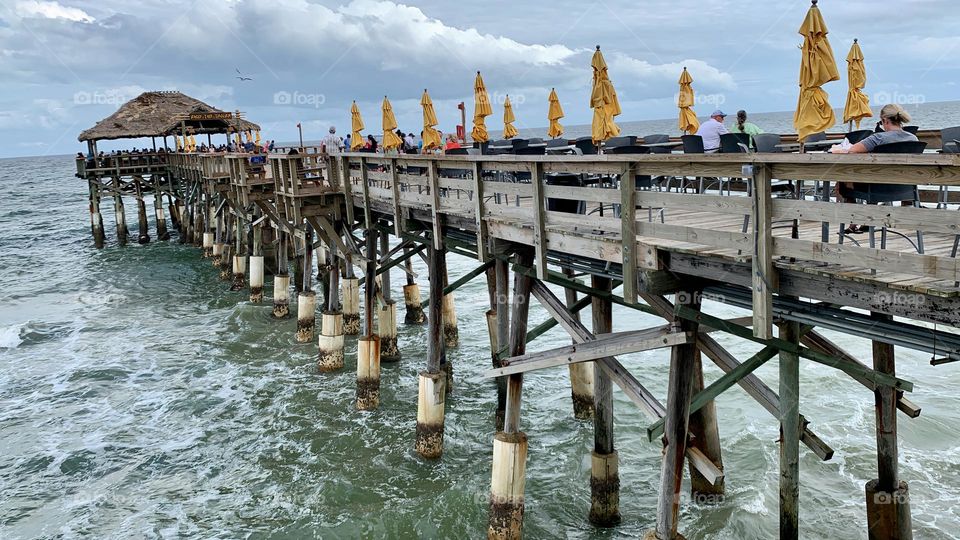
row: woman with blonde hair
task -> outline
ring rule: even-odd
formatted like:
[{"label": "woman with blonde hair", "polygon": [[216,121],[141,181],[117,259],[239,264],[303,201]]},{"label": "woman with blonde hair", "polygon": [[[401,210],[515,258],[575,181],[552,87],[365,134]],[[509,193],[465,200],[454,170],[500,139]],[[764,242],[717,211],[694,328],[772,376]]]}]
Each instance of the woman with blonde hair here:
[{"label": "woman with blonde hair", "polygon": [[[883,130],[872,134],[846,149],[837,148],[832,150],[832,153],[850,153],[855,154],[872,152],[879,146],[895,143],[914,141],[919,141],[915,135],[902,129],[903,125],[911,121],[911,116],[899,105],[890,103],[884,106],[880,113],[880,126]],[[849,194],[853,189],[853,183],[837,183],[837,193],[838,201],[849,203],[856,202]],[[866,232],[868,228],[851,223],[844,232],[848,234]]]}]

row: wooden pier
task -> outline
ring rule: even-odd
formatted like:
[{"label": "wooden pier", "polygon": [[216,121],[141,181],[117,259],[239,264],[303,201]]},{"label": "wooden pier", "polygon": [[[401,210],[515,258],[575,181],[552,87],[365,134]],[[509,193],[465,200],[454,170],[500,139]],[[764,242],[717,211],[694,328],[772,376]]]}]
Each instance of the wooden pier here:
[{"label": "wooden pier", "polygon": [[[152,154],[95,167],[78,158],[78,176],[89,181],[93,237],[99,247],[106,242],[100,208],[103,195],[114,197],[119,242],[126,240],[122,196],[134,196],[141,208],[139,238],[149,240],[143,195],[154,194],[158,238],[165,238],[164,198],[181,240],[202,247],[237,290],[249,288],[251,302],[272,296],[276,318],[288,317],[291,280],[298,293],[297,338],[316,344],[319,371],[344,370],[344,336],[358,335],[357,408],[390,407],[380,400],[380,361],[397,361],[404,353],[396,348],[397,307],[390,275],[402,272],[405,324],[428,324],[428,358],[402,358],[421,367],[414,448],[425,458],[441,458],[444,444],[444,412],[456,373],[444,350],[457,345],[454,290],[473,279],[486,278],[491,298],[487,317],[491,349],[488,377],[497,381],[492,450],[489,537],[516,538],[522,534],[527,437],[537,438],[537,427],[522,424],[523,374],[538,369],[569,369],[574,415],[594,424],[589,519],[598,526],[615,526],[620,520],[620,488],[612,393],[616,386],[651,419],[647,436],[664,444],[655,529],[648,538],[678,539],[679,495],[686,461],[695,497],[719,496],[735,478],[725,478],[714,398],[737,384],[780,424],[780,538],[797,538],[801,444],[823,461],[835,453],[799,407],[799,362],[814,362],[844,372],[876,402],[877,478],[865,486],[866,524],[871,538],[911,538],[908,479],[897,473],[897,410],[907,419],[918,417],[921,408],[907,397],[914,384],[897,376],[895,349],[905,347],[929,353],[935,365],[960,361],[960,265],[957,258],[960,211],[946,206],[924,208],[841,204],[829,200],[830,186],[837,182],[921,185],[921,200],[935,200],[960,182],[960,159],[953,155],[677,154],[566,156],[431,156],[362,154],[325,155],[312,147],[289,154]],[[669,394],[657,397],[643,386],[618,355],[662,349]],[[662,317],[663,325],[612,333],[613,303]],[[820,333],[823,328],[873,340],[873,359],[858,359]],[[752,358],[736,358],[710,334],[723,332],[764,345]],[[572,344],[533,352],[539,336],[557,324],[569,334]],[[704,298],[751,310],[749,318],[725,320],[705,310]],[[477,259],[477,269],[464,276],[447,276],[446,256],[449,252]],[[767,387],[752,371],[779,355],[779,388]],[[553,317],[547,323],[529,329],[527,315],[533,298]],[[702,357],[716,364],[725,374],[705,387]],[[843,236],[843,223],[873,225],[869,235]],[[419,256],[427,262],[429,277],[414,276],[408,261]],[[429,281],[429,297],[422,303],[416,277]],[[272,293],[263,292],[265,274],[274,276]],[[565,295],[559,298],[547,284],[563,287]]]}]

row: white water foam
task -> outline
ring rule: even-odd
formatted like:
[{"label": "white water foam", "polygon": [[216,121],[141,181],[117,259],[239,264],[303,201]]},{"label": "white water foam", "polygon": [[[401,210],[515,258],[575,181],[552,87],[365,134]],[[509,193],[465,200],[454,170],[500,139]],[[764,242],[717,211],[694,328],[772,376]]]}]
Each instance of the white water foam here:
[{"label": "white water foam", "polygon": [[0,349],[16,349],[23,341],[21,337],[22,330],[26,325],[26,323],[19,323],[0,328]]}]

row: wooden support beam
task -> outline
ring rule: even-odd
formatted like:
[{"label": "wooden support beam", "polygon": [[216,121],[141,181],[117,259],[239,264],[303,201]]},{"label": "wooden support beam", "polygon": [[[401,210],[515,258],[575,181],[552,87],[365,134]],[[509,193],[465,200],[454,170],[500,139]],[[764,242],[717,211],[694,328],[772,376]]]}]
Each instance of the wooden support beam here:
[{"label": "wooden support beam", "polygon": [[546,236],[545,214],[546,210],[545,206],[544,189],[545,181],[543,168],[540,163],[532,163],[531,168],[531,178],[533,190],[533,233],[536,273],[538,279],[545,279],[547,270],[546,254],[548,250]]},{"label": "wooden support beam", "polygon": [[[799,421],[799,356],[797,352],[781,349],[779,353],[780,434],[780,464],[779,487],[780,515],[780,538],[788,540],[799,538],[799,447],[802,427]],[[798,345],[800,340],[800,326],[798,322],[787,321],[780,325],[781,339],[791,344]]]},{"label": "wooden support beam", "polygon": [[[533,279],[521,273],[515,273],[512,309],[509,337],[510,355],[514,357],[523,356],[526,348],[526,338],[530,300],[529,302]],[[520,433],[520,413],[521,397],[523,378],[521,371],[510,375],[507,380],[507,398],[504,422],[504,433]],[[523,266],[529,267],[532,263],[533,253],[529,250],[524,250],[518,253],[518,262]]]},{"label": "wooden support beam", "polygon": [[[354,210],[354,204],[352,192],[352,181],[350,173],[350,157],[340,157],[341,177],[343,180],[346,216],[347,220],[347,231],[352,230],[355,223]],[[297,178],[293,181],[299,181]]]},{"label": "wooden support beam", "polygon": [[486,260],[488,256],[487,249],[487,227],[485,219],[485,206],[484,191],[482,175],[482,166],[480,161],[473,162],[472,173],[474,204],[474,215],[477,239],[477,258],[482,262]]},{"label": "wooden support beam", "polygon": [[372,212],[370,199],[369,186],[369,181],[367,165],[367,159],[362,157],[360,160],[360,176],[364,209],[364,225],[366,229],[371,229],[373,226]]},{"label": "wooden support beam", "polygon": [[876,384],[892,386],[896,389],[909,392],[913,390],[913,383],[905,380],[858,365],[848,363],[831,356],[789,342],[779,338],[764,339],[755,337],[753,332],[749,328],[739,325],[699,312],[695,312],[681,305],[676,305],[675,312],[681,317],[688,320],[697,320],[707,325],[752,341],[767,345],[772,345],[783,351],[791,352],[809,360],[838,369],[852,376],[860,376]]},{"label": "wooden support beam", "polygon": [[[494,260],[488,260],[473,270],[462,276],[452,283],[443,288],[443,294],[446,295],[456,290],[484,272],[494,264]],[[424,303],[424,307],[428,307],[430,303],[430,298]]]},{"label": "wooden support beam", "polygon": [[440,207],[441,205],[440,198],[439,175],[436,161],[431,160],[428,165],[428,178],[430,190],[430,195],[433,237],[433,244],[435,249],[441,249],[443,246],[442,228]]},{"label": "wooden support beam", "polygon": [[[843,361],[854,364],[859,364],[864,367],[868,367],[824,336],[816,331],[811,330],[801,337],[801,343],[812,349],[828,355],[833,356]],[[921,408],[898,392],[897,401],[897,408],[906,415],[911,418],[915,418],[919,416],[921,412]],[[870,390],[874,390],[878,387],[868,379],[859,376],[852,377]]]},{"label": "wooden support beam", "polygon": [[753,335],[758,338],[767,339],[773,337],[772,327],[773,321],[773,295],[777,288],[776,278],[773,265],[773,238],[771,224],[772,210],[771,172],[768,164],[753,164],[753,183],[754,187],[751,219],[754,237],[754,250],[752,258],[753,270],[753,312],[754,318]]},{"label": "wooden support beam", "polygon": [[428,355],[426,369],[427,374],[439,374],[444,353],[442,303],[443,277],[446,273],[446,254],[445,250],[431,246],[429,250],[429,298],[433,300],[428,313]]},{"label": "wooden support beam", "polygon": [[394,232],[397,237],[401,237],[403,231],[402,226],[403,217],[400,202],[400,196],[398,167],[397,159],[390,159],[390,176],[392,197],[393,213]]},{"label": "wooden support beam", "polygon": [[693,343],[695,338],[692,334],[671,331],[669,325],[641,330],[608,334],[594,340],[575,345],[569,345],[544,351],[512,357],[502,360],[503,367],[486,371],[483,376],[496,377],[582,362],[592,361],[602,358],[685,344]]},{"label": "wooden support beam", "polygon": [[636,191],[635,170],[631,164],[625,164],[623,173],[620,182],[621,208],[622,267],[623,279],[623,296],[625,301],[633,303],[637,302],[637,289],[638,279],[637,272],[636,209]]}]

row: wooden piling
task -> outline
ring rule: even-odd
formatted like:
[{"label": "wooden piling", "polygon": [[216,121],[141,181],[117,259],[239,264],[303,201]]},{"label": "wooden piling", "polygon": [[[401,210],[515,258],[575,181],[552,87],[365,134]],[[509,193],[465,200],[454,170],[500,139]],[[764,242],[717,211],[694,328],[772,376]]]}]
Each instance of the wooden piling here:
[{"label": "wooden piling", "polygon": [[[912,539],[912,519],[911,515],[908,483],[899,479],[898,465],[897,416],[897,392],[895,388],[885,385],[878,385],[874,388],[878,470],[878,477],[868,482],[865,486],[867,512],[868,536],[869,540],[899,540]],[[874,369],[879,372],[895,376],[895,350],[893,345],[873,340],[872,348]],[[889,320],[889,316],[873,313],[873,317],[882,320]]]},{"label": "wooden piling", "polygon": [[91,230],[96,248],[103,248],[105,244],[105,233],[103,227],[103,222],[102,215],[100,211],[100,182],[98,178],[92,178],[88,180],[89,187],[91,226]]},{"label": "wooden piling", "polygon": [[446,270],[445,250],[431,245],[429,249],[429,262],[428,267],[430,286],[430,298],[428,322],[428,351],[426,369],[419,374],[418,391],[418,407],[416,431],[416,451],[422,456],[428,458],[439,458],[442,454],[444,430],[444,417],[446,390],[446,374],[441,368],[444,355],[444,345],[442,323],[442,277]]},{"label": "wooden piling", "polygon": [[[598,526],[609,527],[618,524],[621,519],[619,508],[619,493],[618,456],[614,444],[614,418],[612,389],[613,384],[608,374],[594,362],[590,362],[593,369],[594,427],[594,448],[591,458],[591,505],[589,515],[590,522]],[[594,296],[592,300],[592,314],[593,334],[598,337],[612,332],[612,301]],[[591,276],[592,289],[609,293],[612,289],[612,281],[605,277]]]},{"label": "wooden piling", "polygon": [[345,335],[359,335],[361,330],[360,309],[360,299],[359,280],[355,277],[347,277],[342,280],[342,287],[341,296],[343,316],[344,321],[343,326]]},{"label": "wooden piling", "polygon": [[155,176],[154,181],[154,209],[157,234],[157,239],[161,241],[169,240],[170,236],[167,227],[163,204],[163,195],[159,180]]},{"label": "wooden piling", "polygon": [[279,319],[286,318],[289,314],[289,295],[290,277],[287,275],[275,275],[273,283],[273,303],[272,316]]},{"label": "wooden piling", "polygon": [[[518,539],[522,537],[522,525],[524,510],[525,463],[527,451],[527,437],[520,429],[520,415],[523,374],[508,375],[506,407],[504,418],[504,430],[495,435],[494,443],[489,511],[488,539]],[[516,271],[515,277],[512,314],[510,324],[509,353],[511,357],[523,355],[525,350],[532,277]],[[526,267],[532,266],[533,253],[527,248],[518,254],[518,265]]]},{"label": "wooden piling", "polygon": [[313,341],[315,328],[316,296],[315,292],[311,290],[305,290],[298,294],[298,308],[296,338],[297,342],[301,343],[305,343]]},{"label": "wooden piling", "polygon": [[246,269],[246,256],[238,254],[233,256],[232,267],[232,282],[230,290],[235,291],[240,291],[245,287]]},{"label": "wooden piling", "polygon": [[409,248],[404,248],[405,264],[406,285],[403,286],[403,292],[405,307],[405,324],[423,324],[427,321],[422,307],[420,290],[414,279],[412,263],[409,252]]},{"label": "wooden piling", "polygon": [[[658,540],[673,540],[684,537],[678,534],[678,526],[680,495],[684,459],[688,435],[688,415],[694,376],[694,367],[696,352],[696,344],[684,344],[672,347],[668,385],[668,393],[663,440],[664,450],[661,467],[661,478],[658,499],[656,528],[653,532]],[[699,311],[699,291],[688,291],[677,293],[677,304]],[[698,323],[680,318],[674,320],[674,324],[680,331],[691,332],[695,335],[698,330]]]},{"label": "wooden piling", "polygon": [[121,193],[121,181],[119,176],[113,176],[114,204],[117,235],[117,240],[120,245],[126,245],[129,233],[126,223],[125,216],[125,211]]},{"label": "wooden piling", "polygon": [[[594,362],[589,362],[569,364],[568,370],[571,386],[571,394],[575,418],[582,420],[592,419],[594,415]],[[567,307],[570,308],[578,302],[577,293],[574,289],[564,288]],[[563,269],[563,274],[572,280],[574,272],[569,269]],[[572,313],[575,319],[579,320],[579,313]]]},{"label": "wooden piling", "polygon": [[376,302],[377,230],[372,227],[365,230],[366,242],[365,294],[364,307],[364,334],[358,341],[358,360],[357,373],[356,404],[357,410],[373,410],[379,406],[380,398],[380,338],[375,334],[374,317]]},{"label": "wooden piling", "polygon": [[143,194],[142,183],[139,177],[134,180],[136,202],[138,211],[138,243],[142,245],[150,242],[145,200],[144,201]]},{"label": "wooden piling", "polygon": [[259,303],[263,301],[264,269],[264,260],[262,248],[262,225],[259,224],[253,227],[253,243],[250,258],[249,256],[250,289],[250,301],[254,303]]},{"label": "wooden piling", "polygon": [[318,347],[319,351],[318,362],[318,368],[320,372],[330,372],[339,370],[344,367],[344,338],[342,326],[342,314],[338,312],[325,312],[321,315],[321,332],[318,338]]},{"label": "wooden piling", "polygon": [[[493,350],[494,367],[500,367],[501,363],[498,357],[499,351],[509,343],[509,302],[510,298],[509,281],[509,268],[507,262],[499,257],[495,262],[494,268],[496,293],[495,298],[496,325],[495,336],[497,348]],[[507,396],[507,379],[501,376],[497,381],[497,403],[495,415],[495,432],[503,431]]]},{"label": "wooden piling", "polygon": [[[799,539],[799,449],[801,430],[799,418],[799,356],[793,352],[781,350],[779,354],[779,366],[780,422],[780,471],[779,490],[780,512],[780,538],[786,540]],[[787,321],[780,325],[781,339],[793,344],[800,344],[800,326],[798,322]]]},{"label": "wooden piling", "polygon": [[[168,209],[170,213],[170,219],[173,228],[182,233],[180,214],[175,197],[172,193],[168,193]],[[162,206],[163,202],[161,197],[160,205]]]},{"label": "wooden piling", "polygon": [[[702,455],[707,457],[719,471],[723,470],[721,445],[714,401],[710,400],[698,410],[690,414],[689,423],[689,429],[691,436],[690,447],[698,449]],[[722,502],[725,489],[725,485],[723,477],[713,481],[702,474],[688,455],[688,466],[691,482],[691,499],[698,504],[716,504]],[[697,347],[694,362],[694,372],[693,395],[703,390],[704,386],[701,352]]]},{"label": "wooden piling", "polygon": [[232,272],[233,252],[234,252],[233,247],[230,243],[224,244],[220,267],[219,279],[223,281],[231,281],[233,276]]},{"label": "wooden piling", "polygon": [[[392,299],[390,273],[390,268],[383,268],[380,275],[381,302],[377,320],[377,334],[380,338],[381,354],[381,360],[385,362],[395,362],[400,360],[401,356],[398,346],[397,333],[397,315],[396,302]],[[389,236],[386,232],[379,235],[380,247],[379,251],[381,263],[386,262],[386,258],[389,251]]]}]

